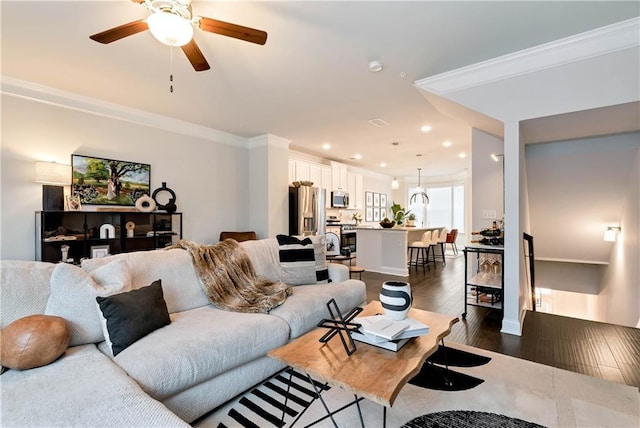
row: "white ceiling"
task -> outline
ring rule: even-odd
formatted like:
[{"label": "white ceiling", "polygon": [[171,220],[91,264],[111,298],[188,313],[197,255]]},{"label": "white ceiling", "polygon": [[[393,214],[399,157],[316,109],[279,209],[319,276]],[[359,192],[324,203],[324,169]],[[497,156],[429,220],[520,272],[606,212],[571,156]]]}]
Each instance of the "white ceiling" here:
[{"label": "white ceiling", "polygon": [[[270,35],[264,47],[217,35],[196,31],[195,39],[213,69],[196,74],[180,50],[174,49],[172,61],[170,49],[156,41],[147,31],[104,46],[90,40],[89,35],[147,16],[145,8],[130,1],[2,1],[2,75],[166,116],[245,137],[271,133],[291,140],[293,149],[361,166],[367,169],[400,177],[416,175],[416,169],[421,166],[423,177],[456,174],[468,167],[469,159],[458,158],[460,152],[471,153],[469,125],[443,116],[412,86],[416,80],[640,15],[640,4],[634,1],[500,2],[397,2],[232,2],[192,1],[193,13],[264,30]],[[374,58],[384,63],[383,71],[373,74],[366,67]],[[378,117],[390,124],[380,129],[367,121]],[[169,73],[174,73],[174,93],[169,93]],[[433,127],[426,135],[418,129],[425,123]],[[356,152],[364,156],[360,162],[349,160]],[[333,146],[327,153],[320,148],[325,141]],[[440,144],[447,139],[454,144],[447,149]]]}]

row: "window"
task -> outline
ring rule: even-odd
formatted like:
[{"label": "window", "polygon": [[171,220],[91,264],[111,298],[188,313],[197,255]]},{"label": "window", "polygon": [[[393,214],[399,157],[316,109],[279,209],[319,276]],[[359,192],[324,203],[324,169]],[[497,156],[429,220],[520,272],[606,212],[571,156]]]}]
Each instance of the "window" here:
[{"label": "window", "polygon": [[[416,216],[416,225],[419,227],[436,227],[445,226],[449,230],[457,228],[460,233],[464,233],[465,204],[464,189],[464,184],[451,184],[449,185],[437,185],[426,187],[425,191],[429,198],[429,204],[424,204],[421,198],[416,198],[414,203],[408,207]],[[411,196],[415,191],[415,187],[410,187],[408,196],[409,200]]]}]

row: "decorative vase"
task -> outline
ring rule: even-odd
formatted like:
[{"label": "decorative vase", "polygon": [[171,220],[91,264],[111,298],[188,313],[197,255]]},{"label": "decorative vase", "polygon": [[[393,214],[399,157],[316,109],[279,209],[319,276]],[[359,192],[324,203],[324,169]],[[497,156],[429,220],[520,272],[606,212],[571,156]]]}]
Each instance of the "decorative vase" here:
[{"label": "decorative vase", "polygon": [[148,195],[144,194],[137,199],[135,203],[135,206],[138,211],[146,213],[149,213],[154,211],[156,207],[156,201]]},{"label": "decorative vase", "polygon": [[379,298],[386,316],[391,319],[397,321],[405,319],[412,305],[412,297],[410,284],[406,282],[396,281],[385,281],[382,285],[382,287]]}]

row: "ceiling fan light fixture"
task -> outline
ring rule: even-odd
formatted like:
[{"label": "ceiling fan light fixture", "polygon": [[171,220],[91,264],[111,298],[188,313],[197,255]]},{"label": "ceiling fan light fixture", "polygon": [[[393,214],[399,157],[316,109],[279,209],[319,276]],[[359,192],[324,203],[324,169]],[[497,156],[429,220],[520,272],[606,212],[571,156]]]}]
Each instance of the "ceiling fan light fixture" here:
[{"label": "ceiling fan light fixture", "polygon": [[174,13],[166,11],[158,11],[153,13],[147,18],[147,22],[150,31],[155,38],[162,43],[169,46],[183,46],[190,42],[193,37],[194,30],[190,21]]}]

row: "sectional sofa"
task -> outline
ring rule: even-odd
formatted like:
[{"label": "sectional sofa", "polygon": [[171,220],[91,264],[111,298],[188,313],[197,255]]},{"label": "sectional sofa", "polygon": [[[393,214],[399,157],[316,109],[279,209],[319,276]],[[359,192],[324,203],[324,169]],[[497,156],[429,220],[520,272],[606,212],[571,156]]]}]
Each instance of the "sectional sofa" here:
[{"label": "sectional sofa", "polygon": [[[313,329],[320,320],[328,316],[325,304],[332,297],[345,312],[366,301],[365,285],[362,281],[349,279],[347,266],[328,264],[330,282],[295,286],[285,302],[268,313],[238,313],[217,309],[207,300],[189,254],[181,248],[121,254],[100,259],[86,260],[81,267],[62,263],[56,264],[28,261],[1,261],[1,324],[3,328],[16,320],[32,314],[58,315],[66,320],[70,334],[70,345],[61,357],[46,365],[25,370],[8,369],[0,377],[1,407],[0,425],[4,427],[35,426],[99,426],[120,427],[143,426],[184,426],[283,368],[281,364],[267,357],[267,352]],[[159,279],[171,322],[136,341],[114,356],[104,333],[105,326],[96,303],[96,296],[145,287]],[[272,281],[279,281],[283,274],[276,238],[241,242],[258,274]]]}]

